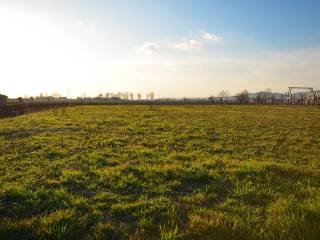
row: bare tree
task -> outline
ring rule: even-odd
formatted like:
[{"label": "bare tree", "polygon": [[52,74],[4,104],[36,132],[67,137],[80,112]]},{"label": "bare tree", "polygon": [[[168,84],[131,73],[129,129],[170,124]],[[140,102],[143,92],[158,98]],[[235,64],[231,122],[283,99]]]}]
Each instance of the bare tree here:
[{"label": "bare tree", "polygon": [[98,98],[103,98],[103,94],[101,92],[99,95],[98,93]]},{"label": "bare tree", "polygon": [[214,96],[211,96],[208,98],[212,105],[214,102]]},{"label": "bare tree", "polygon": [[223,102],[225,101],[225,97],[226,99],[229,95],[229,92],[227,90],[223,90],[219,93],[220,101]]},{"label": "bare tree", "polygon": [[154,100],[155,93],[154,92],[150,92],[149,94],[150,98],[150,100]]},{"label": "bare tree", "polygon": [[242,92],[236,95],[237,99],[240,104],[245,104],[249,103],[249,94],[247,90],[243,90]]},{"label": "bare tree", "polygon": [[[150,100],[154,100],[155,93],[154,92],[150,92],[148,93],[147,94],[147,99]],[[151,101],[150,104],[150,109],[153,109],[153,101]]]},{"label": "bare tree", "polygon": [[268,99],[272,98],[273,94],[272,93],[272,89],[271,88],[267,88],[266,90],[265,88],[265,104],[269,103],[268,102]]},{"label": "bare tree", "polygon": [[130,95],[130,99],[131,101],[134,100],[134,93],[131,92]]},{"label": "bare tree", "polygon": [[263,92],[259,92],[257,93],[256,102],[258,104],[264,104],[265,102],[265,93]]},{"label": "bare tree", "polygon": [[141,92],[140,94],[139,92],[137,95],[138,100],[141,100],[142,96]]},{"label": "bare tree", "polygon": [[125,92],[125,99],[128,100],[130,99],[130,93],[129,92]]}]

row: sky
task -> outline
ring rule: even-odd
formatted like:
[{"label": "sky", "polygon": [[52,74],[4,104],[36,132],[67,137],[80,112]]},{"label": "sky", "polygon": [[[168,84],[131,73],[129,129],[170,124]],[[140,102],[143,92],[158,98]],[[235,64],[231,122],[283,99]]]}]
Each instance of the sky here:
[{"label": "sky", "polygon": [[288,86],[309,86],[320,89],[320,1],[314,0],[147,0],[0,0],[0,93],[13,97],[26,96],[34,96],[44,93],[50,94],[58,92],[65,96],[95,96],[100,93],[113,92],[132,92],[145,94],[152,91],[159,97],[205,97],[216,95],[223,90],[228,90],[231,95],[246,89],[252,92],[268,89],[279,92],[285,92]]}]

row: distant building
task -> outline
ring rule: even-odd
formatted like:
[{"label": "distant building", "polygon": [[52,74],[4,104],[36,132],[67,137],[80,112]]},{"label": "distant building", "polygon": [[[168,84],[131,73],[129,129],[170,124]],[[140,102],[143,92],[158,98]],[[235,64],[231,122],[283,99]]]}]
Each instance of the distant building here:
[{"label": "distant building", "polygon": [[116,96],[114,96],[110,98],[112,99],[110,100],[115,101],[121,101],[121,98]]},{"label": "distant building", "polygon": [[0,106],[6,105],[7,103],[7,101],[8,97],[4,95],[1,95],[0,93]]},{"label": "distant building", "polygon": [[55,101],[55,98],[52,96],[39,96],[41,97],[36,97],[36,101],[39,102],[51,102]]}]

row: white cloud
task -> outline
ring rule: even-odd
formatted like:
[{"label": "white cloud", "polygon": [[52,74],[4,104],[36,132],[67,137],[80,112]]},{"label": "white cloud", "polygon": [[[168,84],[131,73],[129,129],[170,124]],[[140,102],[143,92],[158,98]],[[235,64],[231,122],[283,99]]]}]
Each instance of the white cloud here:
[{"label": "white cloud", "polygon": [[182,39],[180,42],[168,44],[170,45],[168,46],[174,49],[182,50],[186,50],[201,49],[202,47],[202,43],[196,40],[194,40]]},{"label": "white cloud", "polygon": [[154,55],[154,54],[158,53],[159,49],[159,47],[156,43],[152,43],[148,42],[146,43],[142,46],[137,48],[137,52],[150,56],[150,55]]},{"label": "white cloud", "polygon": [[203,32],[203,37],[206,41],[207,40],[215,42],[219,42],[223,40],[223,37],[207,32]]}]

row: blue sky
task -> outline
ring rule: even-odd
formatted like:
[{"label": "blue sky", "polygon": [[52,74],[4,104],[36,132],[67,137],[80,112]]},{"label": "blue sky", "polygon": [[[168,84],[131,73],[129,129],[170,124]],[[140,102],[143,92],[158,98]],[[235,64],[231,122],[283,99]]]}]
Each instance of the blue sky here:
[{"label": "blue sky", "polygon": [[262,44],[271,48],[294,48],[319,46],[320,40],[320,19],[319,15],[320,9],[320,2],[313,0],[284,0],[280,1],[274,0],[231,0],[227,1],[223,0],[164,0],[158,1],[142,0],[130,1],[126,0],[110,1],[85,1],[67,1],[68,11],[74,9],[74,13],[83,15],[86,20],[95,22],[102,25],[107,25],[109,21],[114,23],[122,29],[136,37],[137,40],[147,37],[156,39],[168,36],[173,37],[184,37],[187,31],[195,31],[201,29],[207,29],[222,34],[240,34],[254,39]]},{"label": "blue sky", "polygon": [[103,0],[0,0],[0,33],[2,37],[0,41],[0,67],[6,71],[0,72],[0,80],[6,82],[0,91],[13,96],[58,92],[65,94],[69,88],[73,96],[85,94],[93,96],[101,92],[131,91],[145,93],[151,90],[165,97],[202,96],[216,95],[220,90],[229,90],[231,94],[244,89],[255,91],[270,88],[276,91],[285,91],[288,85],[312,86],[320,89],[320,1],[310,0],[305,1],[301,0],[236,0]]}]

